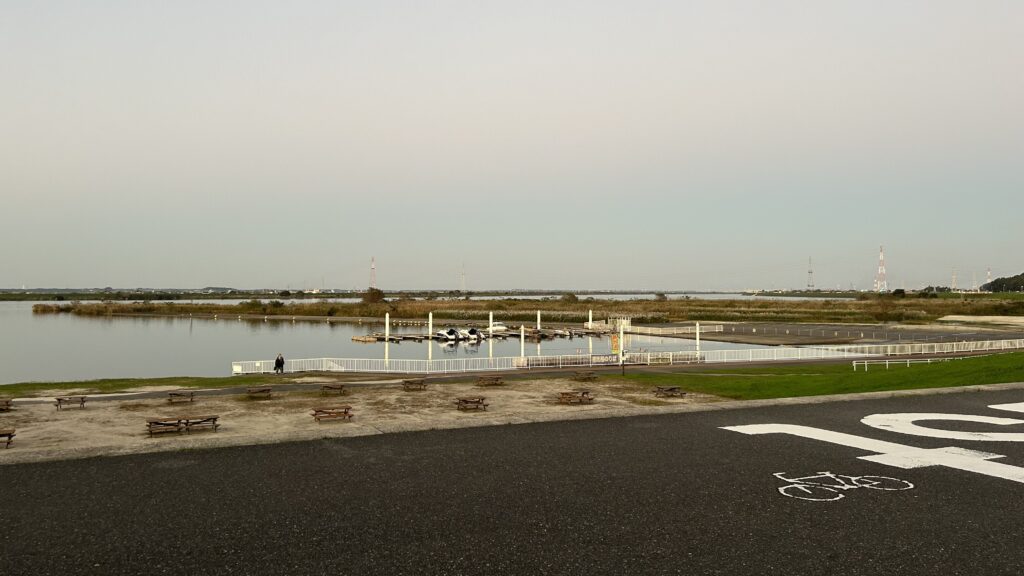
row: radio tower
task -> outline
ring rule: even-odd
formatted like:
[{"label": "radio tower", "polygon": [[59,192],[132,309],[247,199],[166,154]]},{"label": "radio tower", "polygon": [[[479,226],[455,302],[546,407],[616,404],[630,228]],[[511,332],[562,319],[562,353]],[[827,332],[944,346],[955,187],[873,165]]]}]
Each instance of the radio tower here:
[{"label": "radio tower", "polygon": [[876,292],[888,292],[884,259],[884,247],[880,245],[879,262],[878,271],[875,279],[874,286]]},{"label": "radio tower", "polygon": [[814,290],[813,272],[812,260],[809,256],[808,263],[808,271],[807,290]]},{"label": "radio tower", "polygon": [[954,267],[952,271],[952,275],[951,290],[952,292],[956,292],[958,291],[957,286],[957,269]]},{"label": "radio tower", "polygon": [[370,289],[376,289],[376,275],[375,258],[371,257],[370,281]]}]

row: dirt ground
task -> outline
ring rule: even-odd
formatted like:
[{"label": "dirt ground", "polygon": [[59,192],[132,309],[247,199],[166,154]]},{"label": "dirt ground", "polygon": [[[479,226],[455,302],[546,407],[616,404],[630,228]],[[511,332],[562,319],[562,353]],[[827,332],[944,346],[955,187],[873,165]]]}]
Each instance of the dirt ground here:
[{"label": "dirt ground", "polygon": [[[16,403],[14,410],[0,414],[0,428],[15,428],[17,436],[9,449],[0,449],[0,464],[93,457],[98,456],[244,445],[413,431],[586,418],[595,418],[684,411],[721,399],[710,395],[690,394],[683,398],[656,398],[649,387],[620,382],[595,382],[583,384],[567,379],[513,380],[502,386],[480,387],[473,384],[431,383],[425,391],[406,391],[393,382],[347,387],[345,396],[322,396],[318,390],[277,392],[269,399],[252,399],[243,395],[197,396],[195,402],[169,404],[165,398],[142,398],[121,394],[115,399],[102,401],[95,395],[84,408],[64,408],[58,412],[52,403]],[[146,426],[148,418],[190,417],[219,415],[220,429],[149,436]],[[315,422],[311,415],[312,407],[351,405],[353,419]],[[587,387],[596,400],[591,404],[565,405],[558,402],[558,392]],[[461,396],[484,396],[489,404],[487,411],[458,411],[454,399]]]}]

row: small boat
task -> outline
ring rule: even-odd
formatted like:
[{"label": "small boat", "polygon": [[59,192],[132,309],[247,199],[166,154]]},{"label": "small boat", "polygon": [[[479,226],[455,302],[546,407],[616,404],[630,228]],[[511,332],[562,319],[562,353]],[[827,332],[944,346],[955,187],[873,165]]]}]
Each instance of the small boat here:
[{"label": "small boat", "polygon": [[504,332],[508,331],[508,327],[502,322],[493,322],[490,327],[490,330],[495,333],[500,332]]},{"label": "small boat", "polygon": [[449,328],[445,330],[439,331],[434,335],[440,340],[455,341],[461,339],[460,331],[459,331],[454,328]]},{"label": "small boat", "polygon": [[459,334],[461,339],[468,340],[474,340],[478,341],[483,339],[484,335],[481,331],[476,328],[471,328],[467,329],[463,329],[459,330]]}]

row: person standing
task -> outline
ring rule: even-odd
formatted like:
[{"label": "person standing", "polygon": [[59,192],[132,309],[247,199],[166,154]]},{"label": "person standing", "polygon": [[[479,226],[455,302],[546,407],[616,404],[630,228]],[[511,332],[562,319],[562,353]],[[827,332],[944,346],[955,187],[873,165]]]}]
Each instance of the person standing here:
[{"label": "person standing", "polygon": [[282,374],[284,373],[285,360],[282,354],[279,353],[275,360],[274,369],[275,373]]}]

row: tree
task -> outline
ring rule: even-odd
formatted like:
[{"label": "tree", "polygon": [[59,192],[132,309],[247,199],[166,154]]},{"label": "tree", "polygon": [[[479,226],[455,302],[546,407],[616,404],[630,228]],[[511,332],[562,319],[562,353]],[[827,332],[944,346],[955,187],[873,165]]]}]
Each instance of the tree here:
[{"label": "tree", "polygon": [[655,294],[654,299],[657,301],[667,301],[668,299],[667,295],[663,293],[659,293]]},{"label": "tree", "polygon": [[367,304],[381,303],[385,301],[385,295],[383,291],[377,288],[371,288],[364,292],[361,297],[362,303]]},{"label": "tree", "polygon": [[565,303],[575,303],[579,301],[579,298],[574,294],[570,293],[566,293],[561,296],[561,301]]}]

